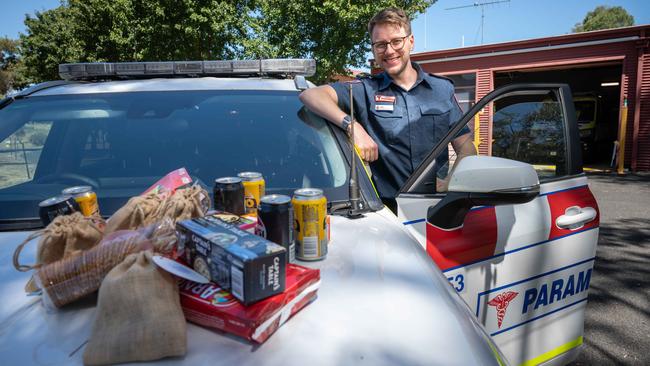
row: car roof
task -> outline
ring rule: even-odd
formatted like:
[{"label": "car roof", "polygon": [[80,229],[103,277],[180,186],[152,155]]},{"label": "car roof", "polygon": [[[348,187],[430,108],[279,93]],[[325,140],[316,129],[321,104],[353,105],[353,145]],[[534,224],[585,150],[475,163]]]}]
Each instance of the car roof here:
[{"label": "car roof", "polygon": [[[243,78],[194,77],[196,78],[162,78],[121,80],[90,82],[69,83],[50,87],[34,92],[31,96],[71,95],[76,94],[113,93],[136,92],[173,91],[227,90],[268,90],[291,91],[298,91],[294,79],[282,79],[255,77]],[[312,87],[312,82],[307,83]]]}]

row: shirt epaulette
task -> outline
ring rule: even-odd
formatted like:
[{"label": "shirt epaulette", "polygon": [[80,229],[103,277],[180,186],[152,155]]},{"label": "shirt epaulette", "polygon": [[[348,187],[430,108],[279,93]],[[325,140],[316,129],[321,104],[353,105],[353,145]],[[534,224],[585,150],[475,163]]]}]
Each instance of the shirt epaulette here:
[{"label": "shirt epaulette", "polygon": [[430,76],[445,80],[449,81],[453,85],[455,85],[453,80],[447,77],[440,75],[439,75],[432,73],[426,73]]}]

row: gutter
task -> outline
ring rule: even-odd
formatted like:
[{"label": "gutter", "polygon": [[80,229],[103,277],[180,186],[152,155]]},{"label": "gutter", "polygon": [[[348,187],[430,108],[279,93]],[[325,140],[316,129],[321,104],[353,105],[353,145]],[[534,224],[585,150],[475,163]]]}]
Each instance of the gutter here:
[{"label": "gutter", "polygon": [[525,53],[546,51],[578,47],[582,47],[599,45],[634,41],[639,40],[640,36],[630,36],[628,37],[624,37],[604,40],[600,40],[565,44],[544,46],[504,51],[488,52],[476,54],[460,56],[446,57],[436,59],[421,61],[414,61],[420,64],[424,64],[471,59],[494,56],[500,56]]}]

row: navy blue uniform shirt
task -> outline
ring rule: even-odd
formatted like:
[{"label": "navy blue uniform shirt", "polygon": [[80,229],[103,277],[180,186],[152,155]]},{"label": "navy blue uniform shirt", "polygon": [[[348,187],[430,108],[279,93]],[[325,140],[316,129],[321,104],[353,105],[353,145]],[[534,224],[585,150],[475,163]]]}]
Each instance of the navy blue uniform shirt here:
[{"label": "navy blue uniform shirt", "polygon": [[[370,164],[376,188],[381,198],[394,198],[403,184],[439,141],[448,131],[451,125],[462,117],[462,112],[455,99],[453,83],[448,79],[425,73],[421,69],[418,64],[412,63],[417,72],[417,80],[410,90],[405,90],[393,82],[392,78],[385,73],[359,79],[359,82],[338,82],[330,84],[337,93],[339,107],[346,112],[350,112],[350,100],[349,87],[352,86],[354,103],[354,116],[378,145],[378,159]],[[446,150],[435,162],[439,166],[447,163],[448,158]],[[469,133],[469,129],[464,130],[458,134]]]}]

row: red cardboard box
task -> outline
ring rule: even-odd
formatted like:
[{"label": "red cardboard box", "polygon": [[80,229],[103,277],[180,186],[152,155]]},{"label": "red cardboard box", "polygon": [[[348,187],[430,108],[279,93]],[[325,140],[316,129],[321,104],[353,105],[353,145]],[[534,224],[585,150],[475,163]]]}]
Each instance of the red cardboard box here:
[{"label": "red cardboard box", "polygon": [[179,282],[181,303],[186,319],[195,324],[228,332],[258,343],[263,343],[287,320],[313,300],[320,284],[320,271],[293,264],[289,264],[286,271],[286,288],[284,292],[273,296],[246,307],[238,301],[228,292],[223,290],[216,283],[201,284],[186,280]]}]

